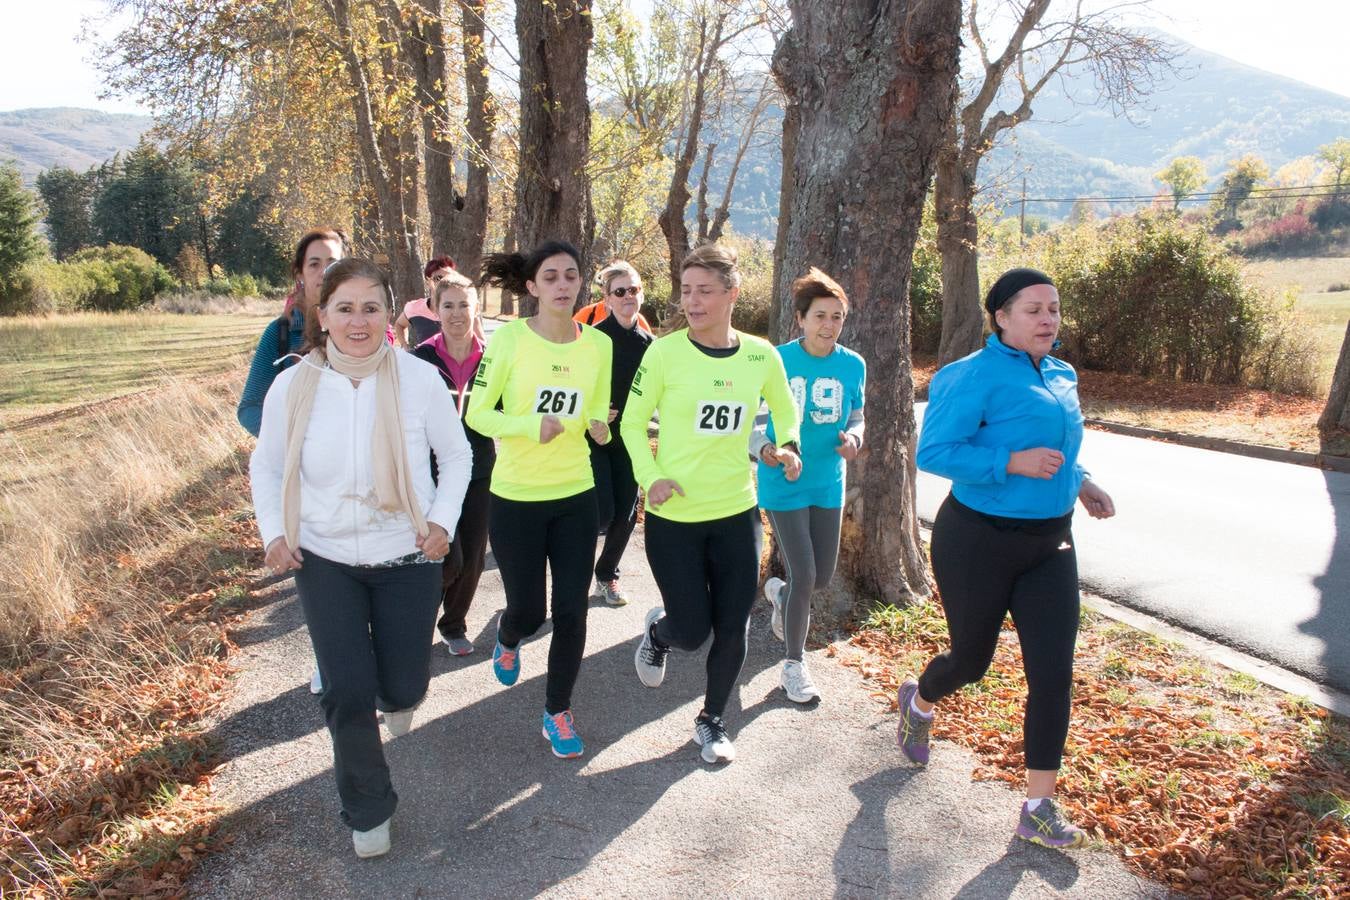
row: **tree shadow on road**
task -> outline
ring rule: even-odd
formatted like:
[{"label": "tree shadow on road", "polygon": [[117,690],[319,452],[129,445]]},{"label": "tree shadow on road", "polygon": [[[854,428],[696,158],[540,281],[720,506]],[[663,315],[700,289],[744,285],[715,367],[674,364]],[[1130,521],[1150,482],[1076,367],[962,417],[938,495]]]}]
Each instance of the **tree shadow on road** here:
[{"label": "tree shadow on road", "polygon": [[1323,642],[1322,665],[1330,683],[1346,693],[1350,693],[1350,474],[1323,471],[1328,499],[1332,509],[1334,533],[1332,554],[1323,572],[1312,582],[1320,593],[1318,613],[1300,625],[1300,630],[1317,638]]},{"label": "tree shadow on road", "polygon": [[[400,804],[393,825],[395,845],[388,859],[377,862],[357,860],[351,852],[349,833],[340,823],[331,767],[259,798],[226,818],[221,829],[239,836],[234,848],[203,866],[194,892],[223,897],[265,889],[272,896],[385,896],[477,894],[533,895],[580,872],[687,776],[720,775],[700,760],[690,733],[705,679],[702,653],[672,654],[665,685],[656,690],[642,688],[632,669],[636,637],[586,656],[573,700],[578,729],[587,746],[582,760],[554,759],[539,732],[547,643],[526,644],[522,659],[527,678],[509,689],[492,684],[488,696],[418,724],[410,734],[384,743]],[[233,757],[323,728],[321,711],[300,686],[224,721],[217,730]],[[734,736],[758,715],[788,702],[771,694],[742,710],[736,691],[726,715]],[[493,679],[486,654],[475,654],[478,664],[457,670],[443,661],[451,679]],[[688,705],[688,717],[666,714]]]}]

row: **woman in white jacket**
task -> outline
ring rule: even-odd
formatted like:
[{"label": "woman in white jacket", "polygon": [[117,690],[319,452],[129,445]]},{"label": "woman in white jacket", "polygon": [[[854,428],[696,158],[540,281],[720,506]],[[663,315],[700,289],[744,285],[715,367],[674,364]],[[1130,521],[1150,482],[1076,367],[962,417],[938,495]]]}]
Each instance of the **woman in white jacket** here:
[{"label": "woman in white jacket", "polygon": [[[378,708],[392,737],[406,733],[429,684],[431,637],[440,600],[441,560],[448,551],[470,475],[471,451],[451,396],[434,367],[388,345],[384,336],[392,305],[391,285],[379,266],[350,257],[332,264],[325,274],[316,317],[306,317],[306,354],[301,362],[278,375],[264,401],[261,432],[250,466],[255,511],[270,570],[278,574],[295,569],[295,580],[324,685],[320,701],[332,739],[342,821],[352,829],[357,856],[376,856],[389,851],[389,822],[397,802],[383,754],[376,714]],[[435,452],[440,478],[434,485],[426,459]]]}]

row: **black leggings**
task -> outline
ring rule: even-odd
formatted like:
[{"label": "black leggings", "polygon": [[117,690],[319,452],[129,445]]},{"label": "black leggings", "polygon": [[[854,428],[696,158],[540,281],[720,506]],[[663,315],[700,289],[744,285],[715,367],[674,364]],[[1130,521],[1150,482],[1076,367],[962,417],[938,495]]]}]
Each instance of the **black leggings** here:
[{"label": "black leggings", "polygon": [[585,649],[588,593],[595,550],[596,508],[593,488],[571,497],[545,501],[513,501],[492,495],[489,518],[490,540],[506,593],[506,607],[499,620],[498,638],[505,647],[513,648],[540,628],[547,615],[546,568],[551,571],[553,628],[546,683],[546,711],[552,715],[571,708],[571,696]]},{"label": "black leggings", "polygon": [[610,442],[605,445],[590,444],[590,459],[596,487],[599,527],[605,530],[605,539],[595,565],[595,575],[598,581],[611,581],[620,576],[620,562],[635,528],[638,488],[628,453],[616,430],[612,426]]},{"label": "black leggings", "polygon": [[1058,770],[1069,725],[1073,662],[1079,615],[1079,596],[1076,556],[1071,531],[1071,514],[1051,520],[1015,520],[984,515],[947,496],[936,518],[931,541],[933,567],[949,630],[951,649],[932,659],[919,680],[919,694],[927,702],[935,702],[982,678],[992,661],[1005,615],[1011,613],[1019,638],[1028,690],[1024,716],[1025,765],[1031,770]]},{"label": "black leggings", "polygon": [[448,639],[466,637],[466,617],[485,566],[485,557],[488,541],[488,512],[490,503],[489,476],[471,480],[466,492],[452,545],[443,563],[441,600],[443,612],[437,624],[440,633]]},{"label": "black leggings", "polygon": [[663,645],[686,651],[698,650],[711,632],[713,639],[706,663],[707,677],[704,711],[720,717],[745,660],[750,612],[758,585],[762,532],[758,509],[753,507],[741,513],[713,521],[690,523],[676,522],[649,514],[645,521],[647,557],[662,596],[666,615],[656,624],[655,639]]}]

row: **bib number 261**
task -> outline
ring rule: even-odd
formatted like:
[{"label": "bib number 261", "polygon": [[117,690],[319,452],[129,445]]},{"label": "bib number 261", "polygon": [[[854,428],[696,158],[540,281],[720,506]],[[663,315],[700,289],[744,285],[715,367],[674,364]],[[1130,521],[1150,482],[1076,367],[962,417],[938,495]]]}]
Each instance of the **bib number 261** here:
[{"label": "bib number 261", "polygon": [[745,414],[745,405],[736,403],[703,402],[699,405],[696,424],[696,431],[703,434],[718,435],[732,434],[739,431]]},{"label": "bib number 261", "polygon": [[538,390],[535,412],[542,414],[549,414],[566,418],[576,417],[581,405],[580,392],[574,389],[545,387]]}]

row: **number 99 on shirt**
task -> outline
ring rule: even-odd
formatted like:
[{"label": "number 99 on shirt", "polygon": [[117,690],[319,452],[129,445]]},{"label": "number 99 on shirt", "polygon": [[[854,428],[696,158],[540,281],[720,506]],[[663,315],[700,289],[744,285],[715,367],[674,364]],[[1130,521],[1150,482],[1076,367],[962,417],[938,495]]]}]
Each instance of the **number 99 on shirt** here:
[{"label": "number 99 on shirt", "polygon": [[705,435],[727,435],[737,433],[740,429],[745,417],[745,405],[740,403],[705,401],[698,405],[694,432]]}]

